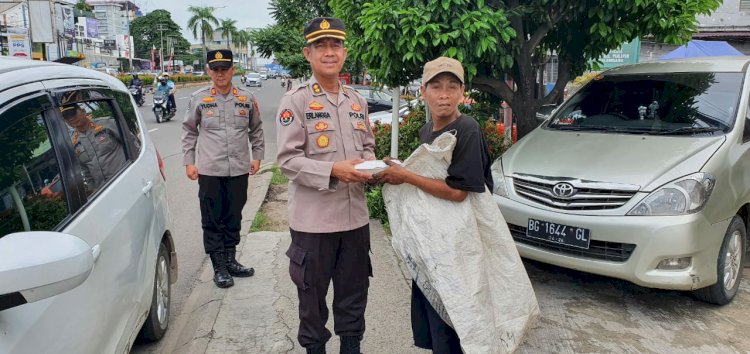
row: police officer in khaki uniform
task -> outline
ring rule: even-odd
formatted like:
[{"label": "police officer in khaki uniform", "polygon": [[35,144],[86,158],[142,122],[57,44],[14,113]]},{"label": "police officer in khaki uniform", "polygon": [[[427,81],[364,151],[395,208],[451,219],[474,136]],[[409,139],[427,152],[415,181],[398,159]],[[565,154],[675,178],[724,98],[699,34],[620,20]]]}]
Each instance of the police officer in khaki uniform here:
[{"label": "police officer in khaki uniform", "polygon": [[308,82],[294,87],[284,96],[280,104],[277,121],[278,163],[284,174],[290,179],[288,212],[292,242],[287,253],[290,259],[290,277],[298,289],[300,324],[297,341],[310,353],[325,353],[325,345],[332,333],[324,327],[329,316],[325,298],[329,285],[333,280],[334,293],[333,308],[334,330],[341,338],[341,353],[358,353],[365,328],[365,314],[370,276],[372,271],[368,253],[370,245],[369,218],[363,183],[373,178],[370,174],[355,170],[354,165],[374,158],[374,138],[367,117],[367,103],[354,89],[340,84],[338,76],[346,57],[344,25],[338,18],[316,18],[306,25],[304,33],[307,44],[302,50],[314,73]]},{"label": "police officer in khaki uniform", "polygon": [[[246,277],[254,275],[254,269],[242,266],[236,259],[236,246],[240,240],[241,212],[247,200],[248,176],[257,173],[264,155],[264,138],[258,105],[253,95],[247,90],[233,86],[231,80],[233,76],[232,52],[228,50],[216,50],[207,52],[208,73],[212,80],[213,85],[197,91],[192,95],[183,124],[182,144],[184,156],[183,160],[188,178],[198,180],[201,217],[205,252],[209,254],[214,270],[214,283],[222,288],[234,286],[233,276]],[[252,145],[252,152],[248,142]]]},{"label": "police officer in khaki uniform", "polygon": [[84,109],[75,104],[64,105],[60,108],[65,122],[74,129],[71,137],[71,141],[80,164],[86,186],[92,190],[96,190],[117,172],[126,162],[124,146],[113,118],[103,118],[93,121]]}]

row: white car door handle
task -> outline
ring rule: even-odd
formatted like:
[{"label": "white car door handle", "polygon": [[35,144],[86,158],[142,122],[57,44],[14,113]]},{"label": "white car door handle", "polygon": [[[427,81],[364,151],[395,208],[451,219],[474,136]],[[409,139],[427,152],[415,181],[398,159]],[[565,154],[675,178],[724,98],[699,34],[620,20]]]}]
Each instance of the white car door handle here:
[{"label": "white car door handle", "polygon": [[153,185],[152,181],[149,181],[145,183],[143,188],[142,190],[144,194],[148,195],[148,194],[152,188]]},{"label": "white car door handle", "polygon": [[96,244],[98,245],[93,246],[91,249],[92,254],[94,263],[96,263],[101,253],[101,249],[100,245]]}]

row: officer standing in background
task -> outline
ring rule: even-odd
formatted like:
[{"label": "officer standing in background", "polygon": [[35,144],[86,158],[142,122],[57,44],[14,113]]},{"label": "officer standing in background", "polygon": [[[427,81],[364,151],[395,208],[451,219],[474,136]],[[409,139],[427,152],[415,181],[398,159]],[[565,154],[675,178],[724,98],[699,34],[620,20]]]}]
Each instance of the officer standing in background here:
[{"label": "officer standing in background", "polygon": [[[258,172],[264,153],[264,136],[257,102],[250,92],[232,85],[234,70],[231,50],[215,50],[207,52],[208,73],[212,80],[213,85],[197,91],[192,95],[183,124],[182,143],[187,176],[192,180],[198,180],[202,228],[205,252],[209,255],[214,269],[214,282],[220,289],[235,285],[232,276],[247,277],[254,275],[254,269],[242,266],[236,259],[236,245],[240,242],[241,212],[247,200],[248,176]],[[248,138],[252,148],[252,156],[248,142]]]},{"label": "officer standing in background", "polygon": [[284,95],[279,107],[277,123],[278,163],[282,171],[289,179],[289,221],[292,240],[287,254],[290,259],[290,277],[298,289],[300,323],[297,341],[310,353],[325,353],[325,345],[332,335],[325,325],[328,318],[326,295],[332,279],[334,288],[333,311],[335,332],[341,339],[341,354],[360,353],[360,343],[365,330],[365,314],[370,276],[372,272],[368,251],[370,247],[369,217],[364,192],[364,183],[372,178],[370,174],[355,170],[354,165],[374,158],[374,138],[367,117],[367,102],[355,90],[339,83],[339,73],[344,63],[347,51],[344,47],[345,33],[343,23],[337,18],[315,18],[303,28],[306,42],[303,53],[314,74],[306,83],[294,87]]}]

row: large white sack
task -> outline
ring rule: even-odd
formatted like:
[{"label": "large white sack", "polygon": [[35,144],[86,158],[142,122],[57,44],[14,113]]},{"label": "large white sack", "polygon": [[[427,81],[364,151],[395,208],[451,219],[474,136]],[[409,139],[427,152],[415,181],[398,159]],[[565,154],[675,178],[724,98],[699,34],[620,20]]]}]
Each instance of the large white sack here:
[{"label": "large white sack", "polygon": [[[506,353],[515,351],[523,339],[525,333],[538,316],[539,310],[535,295],[504,219],[488,190],[483,193],[472,193],[461,203],[435,197],[409,184],[384,186],[383,193],[393,238],[392,244],[397,253],[407,265],[413,278],[433,306],[445,321],[453,326],[460,338],[463,351],[468,354],[481,353]],[[446,178],[456,140],[451,133],[443,133],[431,144],[423,144],[403,163],[403,167],[422,176],[441,180]]]}]

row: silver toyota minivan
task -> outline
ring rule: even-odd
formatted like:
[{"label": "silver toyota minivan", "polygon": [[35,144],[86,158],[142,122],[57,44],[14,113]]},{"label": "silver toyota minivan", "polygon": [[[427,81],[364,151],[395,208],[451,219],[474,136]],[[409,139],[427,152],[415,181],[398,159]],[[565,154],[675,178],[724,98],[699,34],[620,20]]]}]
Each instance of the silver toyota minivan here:
[{"label": "silver toyota minivan", "polygon": [[595,78],[554,112],[548,120],[508,150],[492,167],[495,184],[494,197],[504,216],[522,257],[569,268],[627,280],[646,287],[692,291],[701,300],[717,304],[728,304],[738,291],[746,254],[748,227],[750,223],[750,82],[747,78],[750,57],[688,59],[624,66],[607,71]]}]

